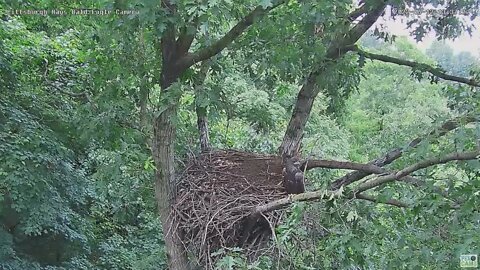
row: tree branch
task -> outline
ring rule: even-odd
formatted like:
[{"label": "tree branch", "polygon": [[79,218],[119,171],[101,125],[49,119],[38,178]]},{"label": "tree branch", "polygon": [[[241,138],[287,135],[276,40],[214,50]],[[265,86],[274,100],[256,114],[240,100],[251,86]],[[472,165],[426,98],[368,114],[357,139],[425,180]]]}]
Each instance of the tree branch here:
[{"label": "tree branch", "polygon": [[427,72],[439,78],[446,80],[460,83],[465,84],[476,87],[480,87],[480,82],[470,79],[447,74],[440,68],[434,67],[428,64],[405,60],[389,56],[371,53],[362,50],[355,45],[354,45],[347,48],[348,50],[357,52],[358,54],[370,59],[399,65],[406,66],[419,70],[423,72]]},{"label": "tree branch", "polygon": [[290,195],[287,197],[270,202],[266,204],[260,205],[254,208],[251,215],[256,215],[256,214],[268,212],[272,211],[277,210],[283,207],[291,204],[295,202],[317,200],[327,198],[340,198],[342,193],[338,192],[325,190],[317,190],[317,191],[301,193],[301,194]]},{"label": "tree branch", "polygon": [[[163,63],[171,63],[176,57],[175,31],[176,31],[175,25],[171,22],[169,22],[166,28],[161,37],[161,47],[162,57]],[[162,0],[162,7],[167,10],[172,14],[176,13],[176,6],[167,0]]]},{"label": "tree branch", "polygon": [[251,25],[253,24],[255,20],[263,17],[270,11],[280,5],[286,2],[286,0],[281,0],[271,6],[265,9],[261,6],[258,6],[241,20],[228,32],[221,38],[213,44],[205,48],[201,49],[194,53],[188,54],[183,57],[177,62],[180,67],[188,67],[194,64],[207,59],[217,54],[230,44],[239,36]]},{"label": "tree branch", "polygon": [[[475,151],[461,153],[455,152],[440,158],[434,158],[422,161],[412,165],[398,172],[383,176],[369,182],[362,184],[346,196],[348,198],[356,198],[379,202],[378,200],[365,195],[360,194],[360,193],[373,188],[389,182],[401,179],[418,170],[435,165],[447,163],[447,162],[457,160],[469,160],[477,158],[480,156],[480,150]],[[318,191],[309,192],[293,195],[258,206],[252,209],[252,215],[258,215],[261,213],[277,210],[283,207],[291,204],[295,202],[325,199],[341,198],[343,192],[326,190],[316,190]],[[395,200],[388,200],[389,204],[406,205]]]},{"label": "tree branch", "polygon": [[357,19],[368,11],[367,7],[368,6],[364,4],[362,5],[348,14],[348,20],[351,22],[355,21]]},{"label": "tree branch", "polygon": [[[50,81],[47,76],[48,75],[49,67],[49,63],[47,59],[44,59],[45,67],[45,69],[43,75],[43,79],[45,80],[47,87],[52,87],[57,91],[66,95],[70,96],[74,98],[82,98],[82,97],[91,103],[91,100],[89,95],[87,91],[86,90],[81,92],[72,92],[64,90],[62,88],[66,83],[62,81]],[[59,85],[59,84],[63,84],[64,85]]]},{"label": "tree branch", "polygon": [[194,80],[195,108],[196,113],[197,117],[197,126],[199,134],[199,138],[200,148],[202,152],[211,150],[208,127],[207,106],[199,104],[200,97],[204,94],[204,82],[207,76],[208,71],[210,68],[212,59],[202,61],[199,72],[196,79]]},{"label": "tree branch", "polygon": [[379,177],[371,181],[364,183],[360,185],[355,189],[354,193],[359,193],[376,187],[392,181],[398,180],[414,172],[434,165],[443,164],[451,161],[460,160],[470,160],[478,158],[480,155],[480,149],[475,151],[467,152],[460,152],[462,153],[454,152],[449,154],[443,157],[428,159],[414,164],[395,173]]},{"label": "tree branch", "polygon": [[308,160],[304,162],[300,168],[302,170],[309,170],[315,168],[320,168],[341,169],[345,169],[361,171],[370,173],[375,174],[380,174],[385,173],[385,169],[384,169],[373,164],[368,164],[358,163],[346,161],[324,160]]},{"label": "tree branch", "polygon": [[381,201],[373,197],[363,194],[357,194],[356,193],[355,198],[370,201],[376,203],[381,203],[395,206],[403,208],[408,208],[409,206],[405,203],[394,199],[390,199],[386,201]]},{"label": "tree branch", "polygon": [[[192,23],[192,26],[186,26],[182,28],[178,38],[176,42],[176,45],[177,55],[181,56],[187,54],[195,37],[197,30],[197,26],[198,20],[196,17]],[[193,32],[189,32],[189,27],[193,27]]]},{"label": "tree branch", "polygon": [[77,98],[82,97],[83,97],[89,100],[89,97],[87,92],[85,91],[76,93],[63,90],[59,88],[54,88],[59,92],[65,94],[69,96]]},{"label": "tree branch", "polygon": [[[270,202],[266,204],[260,205],[252,209],[252,216],[258,215],[262,213],[268,212],[280,209],[295,202],[307,201],[311,201],[325,199],[341,198],[342,194],[337,191],[321,190],[317,190],[317,191],[301,193],[301,194],[290,195],[287,197]],[[406,204],[393,199],[383,202],[364,194],[351,194],[346,197],[355,199],[356,198],[370,201],[378,203],[383,203],[393,205],[400,207],[408,207]]]},{"label": "tree branch", "polygon": [[[366,164],[347,161],[325,160],[305,160],[300,167],[300,170],[308,170],[316,168],[342,169],[359,171],[371,174],[383,174],[381,175],[391,174],[392,172],[387,170],[383,168],[370,163]],[[401,179],[406,182],[415,183],[421,181],[411,176],[405,176]]]},{"label": "tree branch", "polygon": [[351,28],[345,36],[338,41],[335,45],[330,47],[330,48],[327,52],[327,56],[329,56],[337,54],[342,55],[347,52],[344,48],[349,48],[349,46],[355,44],[363,35],[377,20],[383,12],[386,6],[386,1],[381,0],[360,20],[360,22]]},{"label": "tree branch", "polygon": [[[407,147],[403,148],[396,148],[388,152],[383,156],[374,160],[370,161],[368,164],[374,165],[378,167],[382,167],[391,163],[397,159],[401,157],[404,151],[409,148],[414,148],[418,146],[426,137],[432,136],[436,138],[440,137],[444,135],[448,132],[455,129],[463,123],[463,124],[479,121],[473,116],[463,116],[444,122],[439,128],[435,129],[423,137],[418,137],[410,142]],[[365,171],[356,171],[348,174],[334,181],[330,186],[330,190],[337,190],[342,186],[346,186],[363,178],[367,176],[373,174]]]},{"label": "tree branch", "polygon": [[317,85],[317,77],[334,64],[336,60],[343,56],[348,51],[343,48],[355,43],[375,22],[382,13],[386,5],[385,1],[381,0],[374,8],[369,11],[360,22],[343,35],[338,38],[335,42],[331,44],[327,50],[325,57],[319,64],[317,68],[308,75],[297,96],[295,105],[281,144],[278,150],[282,156],[296,156],[299,148],[305,126],[309,116],[315,99],[319,92]]}]

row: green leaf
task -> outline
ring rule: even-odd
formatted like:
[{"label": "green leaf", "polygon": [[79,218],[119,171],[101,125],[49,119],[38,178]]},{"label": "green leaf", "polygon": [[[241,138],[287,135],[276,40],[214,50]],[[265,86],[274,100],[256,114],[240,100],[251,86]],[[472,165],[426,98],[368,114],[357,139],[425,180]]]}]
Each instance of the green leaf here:
[{"label": "green leaf", "polygon": [[347,215],[347,218],[346,218],[348,222],[350,222],[355,221],[358,217],[358,215],[356,211],[349,211]]}]

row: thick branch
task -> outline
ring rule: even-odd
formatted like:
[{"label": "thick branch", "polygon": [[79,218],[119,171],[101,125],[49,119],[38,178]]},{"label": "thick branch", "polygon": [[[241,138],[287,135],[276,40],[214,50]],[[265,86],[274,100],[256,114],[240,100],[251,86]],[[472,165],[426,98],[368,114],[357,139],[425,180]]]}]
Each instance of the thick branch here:
[{"label": "thick branch", "polygon": [[228,32],[221,38],[213,44],[194,53],[188,54],[181,59],[179,61],[178,65],[181,67],[188,67],[194,64],[210,58],[220,52],[230,44],[239,36],[251,25],[257,20],[264,16],[270,11],[276,7],[286,2],[285,0],[280,0],[275,4],[265,9],[261,6],[258,6],[241,20]]},{"label": "thick branch", "polygon": [[252,215],[268,212],[280,209],[285,206],[289,205],[295,202],[317,200],[327,198],[340,198],[341,194],[336,192],[324,190],[320,190],[316,191],[297,194],[293,195],[289,195],[288,197],[276,200],[263,205],[258,206],[253,209]]},{"label": "thick branch", "polygon": [[[302,163],[300,168],[302,171],[317,168],[341,169],[354,170],[359,171],[365,173],[381,175],[391,174],[392,172],[387,170],[383,168],[370,163],[366,164],[347,161],[323,160],[308,160]],[[411,176],[405,176],[400,180],[405,180],[405,182],[411,182],[413,183],[421,181]]]},{"label": "thick branch", "polygon": [[[177,51],[179,56],[185,55],[188,51],[190,48],[193,41],[194,40],[197,29],[197,19],[195,19],[191,26],[186,26],[182,28],[179,36],[176,42]],[[189,29],[189,27],[193,28],[193,30]]]},{"label": "thick branch", "polygon": [[[171,63],[175,60],[176,56],[175,32],[176,30],[175,26],[171,21],[167,26],[161,37],[161,43],[162,61],[164,64]],[[172,14],[176,13],[176,6],[169,1],[165,0],[166,1],[162,1],[162,7],[167,10]]]},{"label": "thick branch", "polygon": [[364,51],[360,49],[355,45],[348,47],[349,50],[357,52],[358,54],[370,59],[399,65],[406,66],[425,72],[427,72],[439,78],[446,80],[465,84],[476,87],[480,87],[480,82],[470,79],[447,74],[440,68],[434,67],[428,64],[405,60],[389,56],[377,54],[372,53]]},{"label": "thick branch", "polygon": [[372,164],[367,164],[351,162],[346,161],[324,160],[307,160],[301,167],[302,170],[309,170],[315,168],[321,168],[340,169],[344,169],[361,171],[370,173],[375,174],[380,174],[385,173],[385,169],[379,167]]},{"label": "thick branch", "polygon": [[348,51],[343,49],[349,46],[355,44],[372,25],[376,22],[383,12],[386,5],[386,1],[379,1],[360,21],[360,22],[350,29],[343,38],[339,39],[327,52],[327,58],[329,58],[336,54],[342,55]]},{"label": "thick branch", "polygon": [[[418,146],[426,137],[432,136],[437,138],[443,136],[448,132],[455,129],[463,123],[469,123],[477,121],[476,117],[470,116],[465,116],[450,120],[445,122],[438,128],[432,131],[424,137],[419,137],[413,140],[409,143],[407,147],[403,148],[396,148],[390,151],[383,156],[377,159],[373,160],[368,163],[374,165],[378,167],[382,167],[391,163],[397,159],[401,157],[404,151],[409,148],[414,148]],[[373,174],[365,171],[356,171],[348,174],[334,181],[330,186],[330,190],[337,190],[342,186],[346,186],[363,178],[367,176]]]},{"label": "thick branch", "polygon": [[[252,212],[252,215],[258,215],[258,214],[272,211],[280,209],[295,202],[307,201],[311,201],[325,199],[341,198],[343,196],[340,192],[324,190],[317,190],[319,191],[307,192],[293,195],[289,195],[288,197],[280,199],[255,207]],[[389,204],[401,207],[408,207],[406,204],[392,199],[385,202],[380,201],[367,195],[361,194],[351,194],[346,197],[351,198],[355,198],[372,201],[373,202]]]},{"label": "thick branch", "polygon": [[392,181],[398,180],[414,172],[434,165],[443,164],[451,161],[460,160],[470,160],[478,158],[480,155],[480,149],[475,151],[458,153],[458,152],[451,153],[443,157],[428,159],[414,164],[395,173],[379,177],[371,181],[362,184],[355,189],[355,193],[359,193],[376,187]]}]

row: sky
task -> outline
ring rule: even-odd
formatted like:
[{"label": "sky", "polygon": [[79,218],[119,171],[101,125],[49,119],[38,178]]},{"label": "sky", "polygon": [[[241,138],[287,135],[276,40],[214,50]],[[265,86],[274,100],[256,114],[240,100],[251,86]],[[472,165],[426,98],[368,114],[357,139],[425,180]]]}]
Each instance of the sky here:
[{"label": "sky", "polygon": [[[451,47],[452,47],[455,53],[458,53],[462,51],[467,51],[480,58],[480,18],[476,18],[473,22],[476,28],[472,33],[472,37],[467,33],[462,34],[460,37],[453,41],[451,40],[446,40],[446,43]],[[427,49],[430,45],[435,39],[435,35],[432,33],[426,36],[422,42],[418,43],[409,35],[409,30],[407,30],[406,21],[405,17],[396,16],[396,20],[391,19],[388,13],[387,16],[377,22],[378,25],[382,23],[386,26],[390,33],[399,36],[406,36],[414,43],[416,43],[419,48],[423,50]]]}]

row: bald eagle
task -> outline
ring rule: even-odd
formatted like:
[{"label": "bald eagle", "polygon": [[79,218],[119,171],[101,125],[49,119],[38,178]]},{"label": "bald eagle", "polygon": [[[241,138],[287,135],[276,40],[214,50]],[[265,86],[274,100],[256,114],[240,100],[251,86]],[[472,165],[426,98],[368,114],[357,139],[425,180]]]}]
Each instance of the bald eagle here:
[{"label": "bald eagle", "polygon": [[295,158],[284,158],[284,167],[282,172],[283,178],[283,185],[285,189],[288,194],[299,194],[305,192],[304,181],[304,175],[300,168],[300,162]]}]

